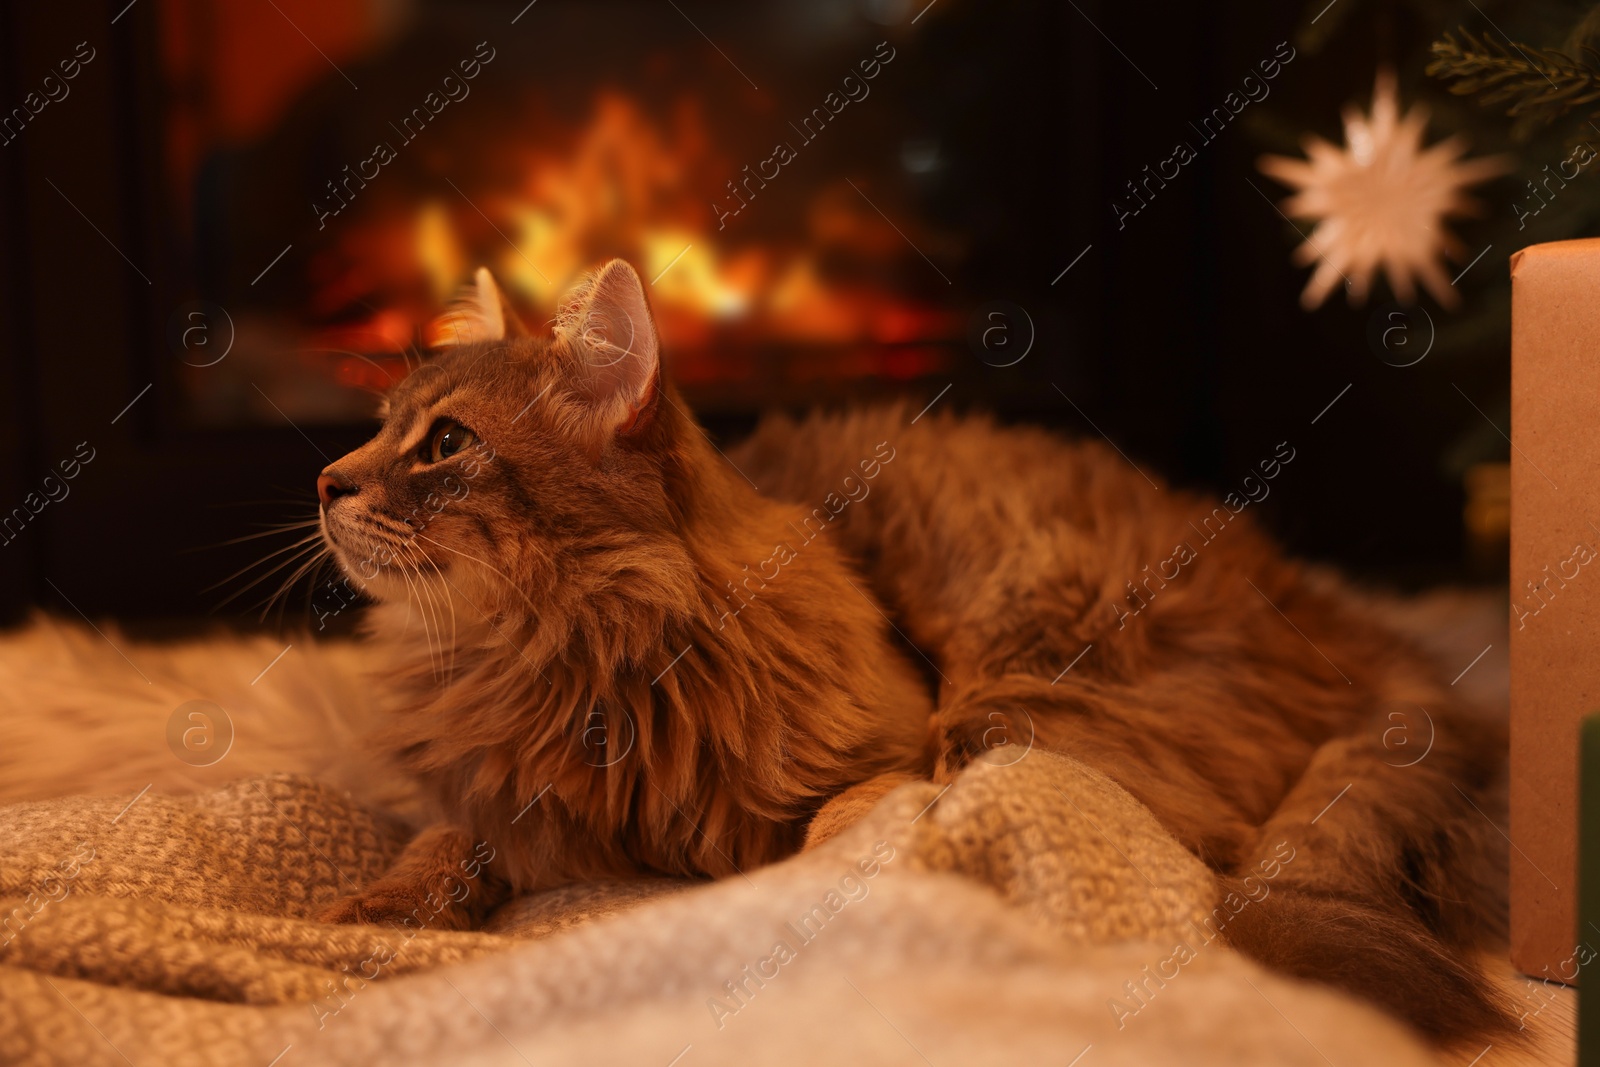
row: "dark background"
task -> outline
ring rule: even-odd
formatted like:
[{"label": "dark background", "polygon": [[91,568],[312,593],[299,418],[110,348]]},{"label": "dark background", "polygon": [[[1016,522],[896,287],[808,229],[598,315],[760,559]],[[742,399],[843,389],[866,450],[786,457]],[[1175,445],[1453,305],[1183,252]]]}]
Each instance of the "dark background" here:
[{"label": "dark background", "polygon": [[[988,368],[969,350],[949,377],[909,387],[930,400],[944,381],[957,381],[945,402],[1087,435],[1102,431],[1143,467],[1181,484],[1228,491],[1283,440],[1297,451],[1258,514],[1294,552],[1400,586],[1504,578],[1504,560],[1470,559],[1464,545],[1462,471],[1467,460],[1505,460],[1506,403],[1508,308],[1505,264],[1518,238],[1501,236],[1520,182],[1513,176],[1480,188],[1489,215],[1456,226],[1471,254],[1494,243],[1461,283],[1467,306],[1488,317],[1487,327],[1422,300],[1446,343],[1415,367],[1388,366],[1369,343],[1369,322],[1392,298],[1381,285],[1368,308],[1349,308],[1341,293],[1310,314],[1297,303],[1308,273],[1287,259],[1299,237],[1274,207],[1285,191],[1254,168],[1263,151],[1291,152],[1307,130],[1340,141],[1339,107],[1368,99],[1379,60],[1398,64],[1403,95],[1432,93],[1416,57],[1449,25],[1409,9],[1349,0],[1315,27],[1297,6],[1244,0],[1204,5],[939,1],[897,43],[893,121],[938,138],[946,167],[916,193],[919,214],[966,239],[959,257],[938,257],[964,314],[1001,299],[1026,310],[1038,332],[1031,354],[1014,368]],[[202,429],[186,417],[167,336],[170,316],[185,300],[218,292],[193,250],[176,247],[160,195],[162,88],[157,74],[155,0],[143,0],[111,24],[126,2],[46,5],[0,1],[0,104],[9,109],[82,39],[99,50],[64,102],[46,109],[0,156],[0,513],[10,510],[85,439],[98,457],[14,542],[0,546],[0,612],[14,619],[30,606],[126,619],[253,618],[249,596],[218,609],[231,587],[202,591],[276,543],[218,546],[265,523],[310,515],[316,472],[371,431],[360,426],[266,426]],[[718,63],[696,30],[664,4],[541,0],[498,45],[509,67],[608,49],[605,36],[567,40],[560,31],[591,17]],[[1122,229],[1110,204],[1209,112],[1285,40],[1298,49],[1270,89]],[[684,10],[747,65],[779,67],[801,81],[812,61],[783,42],[794,3],[727,8],[696,2]],[[756,405],[708,418],[713,433],[731,438],[752,424]],[[476,16],[507,22],[522,3],[464,5]],[[835,78],[836,57],[815,58],[816,85]],[[240,262],[265,263],[274,248],[240,250]],[[1429,139],[1451,130],[1446,99]],[[150,382],[155,387],[113,425],[110,421]],[[1350,390],[1313,426],[1311,421],[1349,384]],[[858,17],[848,2],[832,14]]]}]

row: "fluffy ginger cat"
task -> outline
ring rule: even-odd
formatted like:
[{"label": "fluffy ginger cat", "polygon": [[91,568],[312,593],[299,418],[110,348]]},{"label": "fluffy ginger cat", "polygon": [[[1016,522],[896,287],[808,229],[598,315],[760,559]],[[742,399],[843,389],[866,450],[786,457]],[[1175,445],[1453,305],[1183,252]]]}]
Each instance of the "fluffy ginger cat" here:
[{"label": "fluffy ginger cat", "polygon": [[[1423,656],[1377,624],[1339,581],[1286,560],[1241,514],[1169,579],[1149,579],[1215,502],[1155,487],[1100,445],[896,407],[805,420],[771,419],[729,457],[719,453],[662,374],[659,341],[638,275],[616,260],[582,284],[545,337],[521,326],[484,270],[473,294],[442,325],[454,342],[391,392],[378,436],[321,474],[323,535],[343,569],[378,601],[367,624],[391,659],[385,680],[394,704],[381,741],[436,797],[439,821],[415,837],[388,876],[327,909],[332,922],[403,921],[450,882],[466,888],[431,923],[468,928],[509,895],[580,880],[645,872],[718,877],[781,858],[828,832],[892,786],[917,777],[945,783],[996,739],[1072,754],[1115,778],[1217,872],[1219,898],[1286,840],[1297,850],[1267,897],[1228,925],[1230,943],[1270,965],[1367,996],[1431,1033],[1495,1029],[1504,1019],[1471,964],[1471,951],[1503,923],[1493,876],[1502,862],[1493,811],[1504,735],[1459,711]],[[1425,758],[1409,766],[1382,743],[1395,708],[1426,711],[1436,736]]]}]

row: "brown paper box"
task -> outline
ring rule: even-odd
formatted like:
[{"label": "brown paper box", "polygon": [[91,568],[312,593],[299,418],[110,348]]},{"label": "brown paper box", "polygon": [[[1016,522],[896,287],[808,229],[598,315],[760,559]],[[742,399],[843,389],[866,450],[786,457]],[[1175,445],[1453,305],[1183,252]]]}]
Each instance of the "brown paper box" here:
[{"label": "brown paper box", "polygon": [[1600,934],[1580,938],[1577,915],[1578,742],[1582,717],[1600,710],[1600,238],[1534,245],[1512,255],[1512,319],[1511,754],[1511,960],[1530,975],[1570,981],[1576,970],[1573,958],[1580,943],[1600,948]]}]

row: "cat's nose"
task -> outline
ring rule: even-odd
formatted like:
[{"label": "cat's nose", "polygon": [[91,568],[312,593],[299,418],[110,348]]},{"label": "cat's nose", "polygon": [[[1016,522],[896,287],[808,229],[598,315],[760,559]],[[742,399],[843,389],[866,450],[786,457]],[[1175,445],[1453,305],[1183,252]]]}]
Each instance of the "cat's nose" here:
[{"label": "cat's nose", "polygon": [[336,471],[329,469],[320,474],[317,481],[317,488],[319,499],[323,507],[327,507],[338,497],[355,493],[357,487],[344,476]]}]

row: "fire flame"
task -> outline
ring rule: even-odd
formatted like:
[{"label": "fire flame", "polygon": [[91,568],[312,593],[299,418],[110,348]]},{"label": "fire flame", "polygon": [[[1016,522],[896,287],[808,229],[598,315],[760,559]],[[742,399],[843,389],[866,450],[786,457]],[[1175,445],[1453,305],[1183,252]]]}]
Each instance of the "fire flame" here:
[{"label": "fire flame", "polygon": [[[408,222],[412,274],[433,306],[413,308],[417,324],[429,321],[476,264],[488,264],[516,304],[548,318],[583,273],[614,254],[629,258],[648,282],[652,306],[675,351],[763,341],[793,346],[904,345],[945,340],[960,332],[952,312],[917,303],[871,282],[834,280],[823,267],[824,254],[851,256],[872,266],[876,277],[905,250],[902,237],[842,182],[817,192],[804,220],[772,218],[767,232],[787,226],[789,233],[779,239],[744,239],[736,244],[717,233],[707,189],[716,189],[734,168],[718,155],[698,101],[686,97],[664,122],[652,118],[633,98],[615,90],[598,93],[589,120],[565,146],[510,146],[510,162],[524,178],[509,188],[476,190],[462,182],[458,199],[429,199]],[[921,356],[903,351],[884,358],[847,361],[842,373],[912,377],[939,368],[925,348]],[[676,368],[683,379],[732,377],[725,360],[689,360]],[[367,331],[367,350],[396,351],[394,322]],[[831,358],[811,368],[827,374],[842,371]],[[346,328],[341,340],[354,344]]]}]

